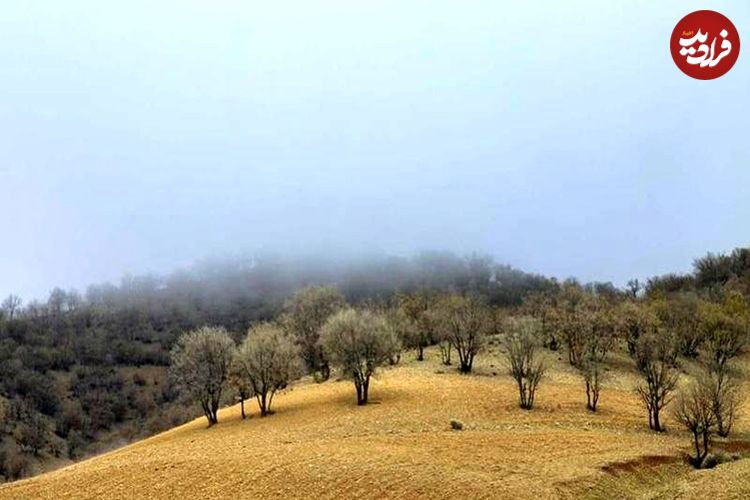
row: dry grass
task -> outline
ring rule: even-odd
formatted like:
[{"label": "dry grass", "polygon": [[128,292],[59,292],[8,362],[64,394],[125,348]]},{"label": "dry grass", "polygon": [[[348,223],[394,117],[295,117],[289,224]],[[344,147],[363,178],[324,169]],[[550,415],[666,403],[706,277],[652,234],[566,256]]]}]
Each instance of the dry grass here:
[{"label": "dry grass", "polygon": [[[237,406],[223,410],[218,427],[207,429],[204,418],[146,440],[72,466],[0,488],[0,498],[294,498],[410,498],[662,498],[745,497],[750,496],[750,460],[741,460],[706,471],[694,471],[679,458],[688,448],[687,436],[673,431],[659,436],[647,430],[645,415],[632,391],[633,375],[624,359],[614,359],[610,382],[602,393],[601,412],[588,414],[580,381],[565,363],[549,356],[553,368],[538,392],[538,406],[530,413],[518,409],[515,388],[499,362],[480,364],[477,375],[463,376],[439,366],[437,352],[429,352],[425,363],[409,361],[396,368],[381,371],[371,388],[372,405],[357,408],[351,383],[335,380],[320,385],[301,383],[277,398],[275,415],[262,419],[256,415],[242,422]],[[741,432],[750,431],[750,416],[745,412],[737,427]],[[463,421],[463,431],[451,431],[450,419]]]}]

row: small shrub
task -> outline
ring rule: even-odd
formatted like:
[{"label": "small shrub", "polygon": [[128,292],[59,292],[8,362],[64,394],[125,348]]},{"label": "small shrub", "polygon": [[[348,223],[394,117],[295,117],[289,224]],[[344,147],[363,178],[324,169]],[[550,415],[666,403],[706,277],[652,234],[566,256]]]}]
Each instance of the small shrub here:
[{"label": "small shrub", "polygon": [[456,430],[463,430],[464,426],[464,425],[460,420],[452,419],[450,422],[451,429]]}]

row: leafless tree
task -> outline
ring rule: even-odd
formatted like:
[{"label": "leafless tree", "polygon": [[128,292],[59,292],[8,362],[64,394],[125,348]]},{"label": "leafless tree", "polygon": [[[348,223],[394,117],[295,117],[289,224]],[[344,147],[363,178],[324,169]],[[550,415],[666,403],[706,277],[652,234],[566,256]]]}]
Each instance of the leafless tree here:
[{"label": "leafless tree", "polygon": [[557,298],[555,294],[547,291],[531,293],[524,299],[523,306],[523,311],[528,314],[539,320],[540,324],[540,328],[543,338],[543,345],[553,351],[556,351],[559,347],[560,343],[557,330],[558,325],[557,318],[558,310],[556,309],[557,305]]},{"label": "leafless tree", "polygon": [[12,321],[15,314],[21,306],[22,302],[21,298],[14,294],[10,294],[3,302],[0,308],[8,315],[8,319]]},{"label": "leafless tree", "polygon": [[334,287],[309,286],[298,291],[286,302],[281,320],[281,324],[287,333],[291,334],[296,340],[300,348],[302,358],[309,373],[313,375],[316,381],[328,380],[330,373],[329,363],[325,356],[320,340],[321,328],[332,314],[343,308],[346,304],[344,297]]},{"label": "leafless tree", "polygon": [[708,454],[710,447],[711,435],[717,422],[712,402],[712,383],[709,372],[699,375],[698,381],[693,383],[690,387],[682,392],[678,398],[674,410],[674,416],[692,435],[696,454],[692,460],[695,467],[699,468]]},{"label": "leafless tree", "polygon": [[632,279],[627,282],[626,287],[626,293],[630,299],[634,300],[637,299],[640,293],[644,287],[642,283],[637,279]]},{"label": "leafless tree", "polygon": [[410,348],[416,350],[416,358],[419,362],[424,360],[424,349],[432,343],[435,337],[434,328],[434,323],[430,314],[431,308],[435,301],[435,295],[424,290],[415,293],[401,294],[398,297],[398,309],[405,317],[404,325],[408,325],[407,335],[403,336],[404,341],[404,347]]},{"label": "leafless tree", "polygon": [[587,334],[582,359],[579,368],[585,382],[587,401],[587,409],[594,413],[597,409],[601,388],[601,383],[604,376],[604,363],[607,356],[614,343],[615,328],[613,314],[607,310],[594,313],[590,318],[590,328]]},{"label": "leafless tree", "polygon": [[709,370],[705,377],[711,399],[717,427],[717,434],[722,437],[727,437],[730,433],[733,427],[742,399],[742,392],[729,371],[721,371],[715,372]]},{"label": "leafless tree", "polygon": [[486,337],[491,331],[494,323],[488,307],[478,297],[468,296],[451,295],[441,301],[439,307],[439,328],[441,336],[448,341],[458,354],[461,373],[469,373],[472,369],[474,358],[484,345]]},{"label": "leafless tree", "polygon": [[244,375],[242,366],[239,360],[238,351],[235,351],[229,371],[228,376],[228,382],[236,391],[240,402],[241,418],[246,420],[245,402],[248,398],[253,397],[252,387]]},{"label": "leafless tree", "polygon": [[636,388],[636,392],[640,397],[648,411],[650,428],[661,433],[664,429],[660,419],[661,410],[671,401],[678,380],[677,361],[678,351],[675,338],[662,331],[660,334],[651,334],[640,337],[636,347],[635,358],[637,367],[643,379]]},{"label": "leafless tree", "polygon": [[343,374],[348,374],[353,379],[357,395],[357,405],[367,405],[370,379],[378,366],[388,362],[389,358],[401,348],[395,332],[384,317],[367,310],[360,311],[349,308],[340,311],[332,316],[323,327],[321,338],[327,355],[336,366],[340,367]]},{"label": "leafless tree", "polygon": [[701,325],[700,306],[702,301],[693,293],[679,293],[666,299],[654,301],[655,310],[662,324],[671,332],[675,334],[678,347],[681,354],[689,358],[696,358],[705,339],[704,331]]},{"label": "leafless tree", "polygon": [[700,308],[702,325],[705,337],[703,349],[707,374],[704,378],[710,382],[710,392],[717,425],[717,433],[723,437],[728,436],[731,431],[741,399],[740,394],[731,369],[731,361],[745,349],[750,339],[750,311],[746,300],[742,294],[730,292],[721,303],[703,303]]},{"label": "leafless tree", "polygon": [[258,402],[261,418],[272,413],[272,404],[274,396],[278,390],[285,388],[289,382],[299,377],[302,372],[302,367],[298,349],[293,339],[285,333],[277,325],[266,323],[251,328],[246,338],[237,351],[235,356],[235,362],[238,366],[239,376],[247,385]]},{"label": "leafless tree", "polygon": [[504,342],[510,375],[514,378],[518,387],[520,408],[525,409],[532,409],[534,402],[537,387],[545,372],[545,366],[536,353],[538,324],[531,318],[510,319],[507,324],[507,332],[504,338]]},{"label": "leafless tree", "polygon": [[654,333],[658,329],[659,323],[658,317],[654,313],[649,305],[643,303],[631,301],[625,301],[616,309],[617,329],[618,334],[626,341],[628,352],[632,358],[635,354],[636,346],[639,338],[645,334]]},{"label": "leafless tree", "polygon": [[185,397],[199,402],[210,426],[218,423],[218,409],[220,404],[222,392],[226,384],[233,355],[235,348],[235,344],[223,328],[203,327],[180,336],[171,353],[170,374],[177,388]]},{"label": "leafless tree", "polygon": [[576,367],[580,367],[587,337],[588,320],[588,311],[594,298],[587,294],[577,282],[569,281],[564,283],[558,297],[558,305],[554,313],[554,326],[560,333],[563,343],[567,349],[569,363]]}]

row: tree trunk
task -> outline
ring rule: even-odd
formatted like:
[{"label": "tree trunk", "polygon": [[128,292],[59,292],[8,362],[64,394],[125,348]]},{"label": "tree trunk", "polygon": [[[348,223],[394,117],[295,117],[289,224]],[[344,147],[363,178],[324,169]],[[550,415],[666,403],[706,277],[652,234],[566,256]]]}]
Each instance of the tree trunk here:
[{"label": "tree trunk", "polygon": [[657,432],[661,432],[664,430],[663,429],[660,423],[659,412],[658,408],[654,408],[653,413],[653,429]]},{"label": "tree trunk", "polygon": [[421,345],[420,344],[417,348],[417,358],[416,356],[417,361],[423,361],[424,359],[424,347]]},{"label": "tree trunk", "polygon": [[368,400],[369,384],[370,378],[368,374],[365,379],[363,385],[363,389],[362,394],[363,395],[362,402],[359,404],[363,405],[367,404]]},{"label": "tree trunk", "polygon": [[523,409],[529,409],[529,405],[526,388],[523,380],[518,380],[519,397],[520,403],[520,407]]},{"label": "tree trunk", "polygon": [[697,430],[695,430],[694,432],[693,430],[694,443],[696,454],[694,466],[697,468],[700,467],[702,460],[701,452]]},{"label": "tree trunk", "polygon": [[323,362],[320,367],[319,376],[319,380],[315,380],[318,382],[323,382],[329,379],[330,377],[330,367],[327,362]]},{"label": "tree trunk", "polygon": [[460,366],[460,372],[463,374],[470,373],[472,368],[473,356],[468,353],[463,353],[459,350]]},{"label": "tree trunk", "polygon": [[362,383],[357,375],[355,375],[354,383],[355,385],[357,401],[357,405],[362,405],[363,391]]},{"label": "tree trunk", "polygon": [[267,406],[266,402],[267,394],[264,392],[262,392],[258,400],[259,402],[260,412],[260,416],[264,418],[267,414]]},{"label": "tree trunk", "polygon": [[245,400],[244,396],[241,396],[240,405],[241,403],[241,417],[243,420],[246,419],[245,406]]},{"label": "tree trunk", "polygon": [[710,444],[710,437],[708,429],[704,429],[702,433],[703,437],[703,456],[701,459],[701,463],[703,460],[708,455]]}]

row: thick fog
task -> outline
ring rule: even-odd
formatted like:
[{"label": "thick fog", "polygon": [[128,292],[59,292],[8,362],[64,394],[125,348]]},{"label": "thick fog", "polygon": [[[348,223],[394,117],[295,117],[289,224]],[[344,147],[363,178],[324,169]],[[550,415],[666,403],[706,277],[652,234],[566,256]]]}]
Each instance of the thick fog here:
[{"label": "thick fog", "polygon": [[407,255],[430,249],[483,253],[532,273],[615,282],[689,268],[693,257],[750,243],[750,152],[747,139],[750,75],[747,53],[723,78],[709,82],[689,79],[674,66],[668,48],[672,28],[683,15],[700,8],[719,9],[750,41],[750,8],[740,2],[516,2],[247,2],[69,2],[5,2],[0,9],[0,207],[3,239],[0,248],[0,293],[43,298],[53,286],[86,288],[87,283],[118,279],[125,273],[163,273],[207,256],[243,255],[261,251]]}]

